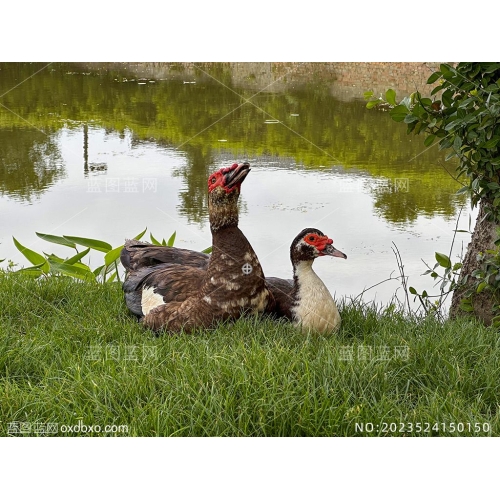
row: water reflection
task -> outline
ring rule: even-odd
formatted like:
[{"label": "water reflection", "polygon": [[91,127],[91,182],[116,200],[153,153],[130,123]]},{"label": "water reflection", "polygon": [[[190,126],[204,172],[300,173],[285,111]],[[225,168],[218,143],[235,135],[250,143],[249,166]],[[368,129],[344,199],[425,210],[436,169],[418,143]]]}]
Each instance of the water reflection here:
[{"label": "water reflection", "polygon": [[86,122],[83,126],[83,147],[84,169],[84,176],[87,177],[89,176],[89,172],[92,174],[105,173],[107,170],[107,164],[103,162],[93,162],[89,163],[88,138],[88,125]]},{"label": "water reflection", "polygon": [[304,168],[321,171],[323,175],[335,175],[338,167],[347,180],[355,170],[363,172],[373,181],[368,181],[375,211],[388,221],[399,224],[414,221],[422,214],[453,216],[462,201],[453,196],[458,186],[446,170],[442,155],[434,147],[423,153],[421,140],[408,137],[404,126],[391,122],[385,113],[365,109],[362,101],[343,102],[332,97],[329,84],[319,81],[273,93],[256,93],[253,89],[233,88],[227,65],[211,65],[211,72],[224,86],[198,72],[197,84],[187,84],[183,79],[164,81],[126,77],[118,71],[83,71],[72,64],[54,64],[29,78],[44,65],[1,63],[0,101],[4,107],[0,107],[0,148],[2,167],[0,183],[3,195],[19,200],[31,200],[63,177],[65,172],[58,153],[58,130],[83,128],[83,174],[107,174],[107,162],[89,160],[88,126],[99,127],[123,137],[131,133],[131,149],[147,144],[182,154],[185,159],[174,168],[172,174],[183,179],[183,187],[179,193],[178,213],[191,222],[200,222],[206,215],[206,176],[222,158],[251,159],[255,164],[264,163],[268,157],[277,158],[277,168]]},{"label": "water reflection", "polygon": [[35,199],[39,199],[42,193],[57,181],[65,177],[65,171],[58,145],[57,135],[49,133],[43,133],[32,129],[15,127],[11,129],[0,128],[0,192],[2,196],[7,195],[21,202],[31,202]]}]

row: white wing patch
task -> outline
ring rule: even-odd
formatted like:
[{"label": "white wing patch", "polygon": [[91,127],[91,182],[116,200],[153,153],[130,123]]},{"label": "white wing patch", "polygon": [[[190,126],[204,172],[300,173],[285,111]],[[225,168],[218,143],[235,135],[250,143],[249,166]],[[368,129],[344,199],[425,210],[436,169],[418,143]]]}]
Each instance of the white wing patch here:
[{"label": "white wing patch", "polygon": [[159,306],[164,304],[163,296],[154,292],[154,287],[148,288],[143,288],[142,292],[141,303],[142,311],[145,316],[153,309]]}]

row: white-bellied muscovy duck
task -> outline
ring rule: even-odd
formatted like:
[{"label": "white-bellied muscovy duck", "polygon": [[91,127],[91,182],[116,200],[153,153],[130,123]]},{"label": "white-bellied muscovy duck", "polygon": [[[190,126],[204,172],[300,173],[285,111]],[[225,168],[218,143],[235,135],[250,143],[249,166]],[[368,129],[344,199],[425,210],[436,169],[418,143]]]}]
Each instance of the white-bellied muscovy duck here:
[{"label": "white-bellied muscovy duck", "polygon": [[288,280],[274,277],[266,278],[266,282],[275,299],[274,316],[288,318],[295,324],[306,330],[312,330],[320,332],[330,332],[336,329],[340,324],[341,318],[334,300],[323,282],[312,269],[313,262],[318,257],[328,255],[336,257],[347,258],[345,254],[334,247],[331,239],[316,228],[306,228],[299,233],[292,242],[290,249],[290,255],[293,267],[293,279]]},{"label": "white-bellied muscovy duck", "polygon": [[262,312],[273,305],[273,299],[267,287],[259,261],[247,239],[238,227],[238,201],[241,185],[250,170],[248,162],[223,168],[213,174],[208,178],[209,201],[209,217],[212,236],[212,252],[210,256],[203,253],[189,250],[157,246],[132,240],[126,242],[121,254],[121,261],[127,271],[127,276],[123,286],[127,307],[147,326],[154,330],[166,329],[171,332],[184,331],[188,333],[199,327],[209,327],[219,320],[236,319],[246,312]]}]

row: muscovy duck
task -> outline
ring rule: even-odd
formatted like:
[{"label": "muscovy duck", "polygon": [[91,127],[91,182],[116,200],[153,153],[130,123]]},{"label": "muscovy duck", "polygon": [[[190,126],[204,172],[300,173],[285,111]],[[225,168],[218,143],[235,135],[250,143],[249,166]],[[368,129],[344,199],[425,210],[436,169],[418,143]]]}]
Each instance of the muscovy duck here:
[{"label": "muscovy duck", "polygon": [[157,246],[132,240],[126,242],[121,254],[121,261],[127,271],[127,276],[123,286],[127,306],[146,326],[154,330],[166,329],[170,332],[184,331],[188,333],[199,327],[209,327],[219,320],[236,319],[246,312],[262,312],[275,304],[267,287],[259,260],[247,239],[238,227],[238,200],[242,183],[250,171],[250,164],[245,163],[223,168],[212,174],[208,180],[209,202],[209,217],[212,236],[212,255],[189,250]]},{"label": "muscovy duck", "polygon": [[292,242],[290,249],[290,255],[293,267],[293,279],[290,280],[272,277],[266,279],[267,284],[275,299],[274,316],[288,318],[295,324],[306,330],[313,330],[324,333],[334,331],[340,324],[341,318],[334,300],[323,282],[312,269],[313,262],[318,257],[328,255],[346,259],[347,255],[333,247],[333,240],[317,229],[311,228],[306,228],[299,233]]}]

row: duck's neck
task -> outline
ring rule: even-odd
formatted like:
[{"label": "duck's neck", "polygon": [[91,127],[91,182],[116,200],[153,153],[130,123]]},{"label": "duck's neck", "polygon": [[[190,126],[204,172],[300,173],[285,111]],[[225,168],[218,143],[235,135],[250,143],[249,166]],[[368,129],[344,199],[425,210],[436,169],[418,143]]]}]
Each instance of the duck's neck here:
[{"label": "duck's neck", "polygon": [[238,204],[239,192],[236,190],[228,194],[221,194],[219,191],[209,194],[209,218],[211,230],[214,236],[218,232],[224,229],[233,227],[237,228],[238,224]]},{"label": "duck's neck", "polygon": [[222,253],[226,254],[241,253],[241,248],[246,247],[250,245],[247,239],[240,229],[236,226],[230,225],[231,226],[226,226],[216,231],[212,230],[212,257]]},{"label": "duck's neck", "polygon": [[340,317],[334,300],[328,289],[312,268],[313,261],[300,261],[294,264],[294,285],[295,305],[293,308],[293,313],[297,323],[301,323],[303,327],[325,332],[331,331],[337,327],[340,322]]},{"label": "duck's neck", "polygon": [[308,289],[314,286],[319,283],[324,285],[322,281],[315,272],[312,267],[314,261],[313,260],[309,261],[299,261],[293,263],[293,276],[296,292],[297,298],[298,300],[301,290]]}]

